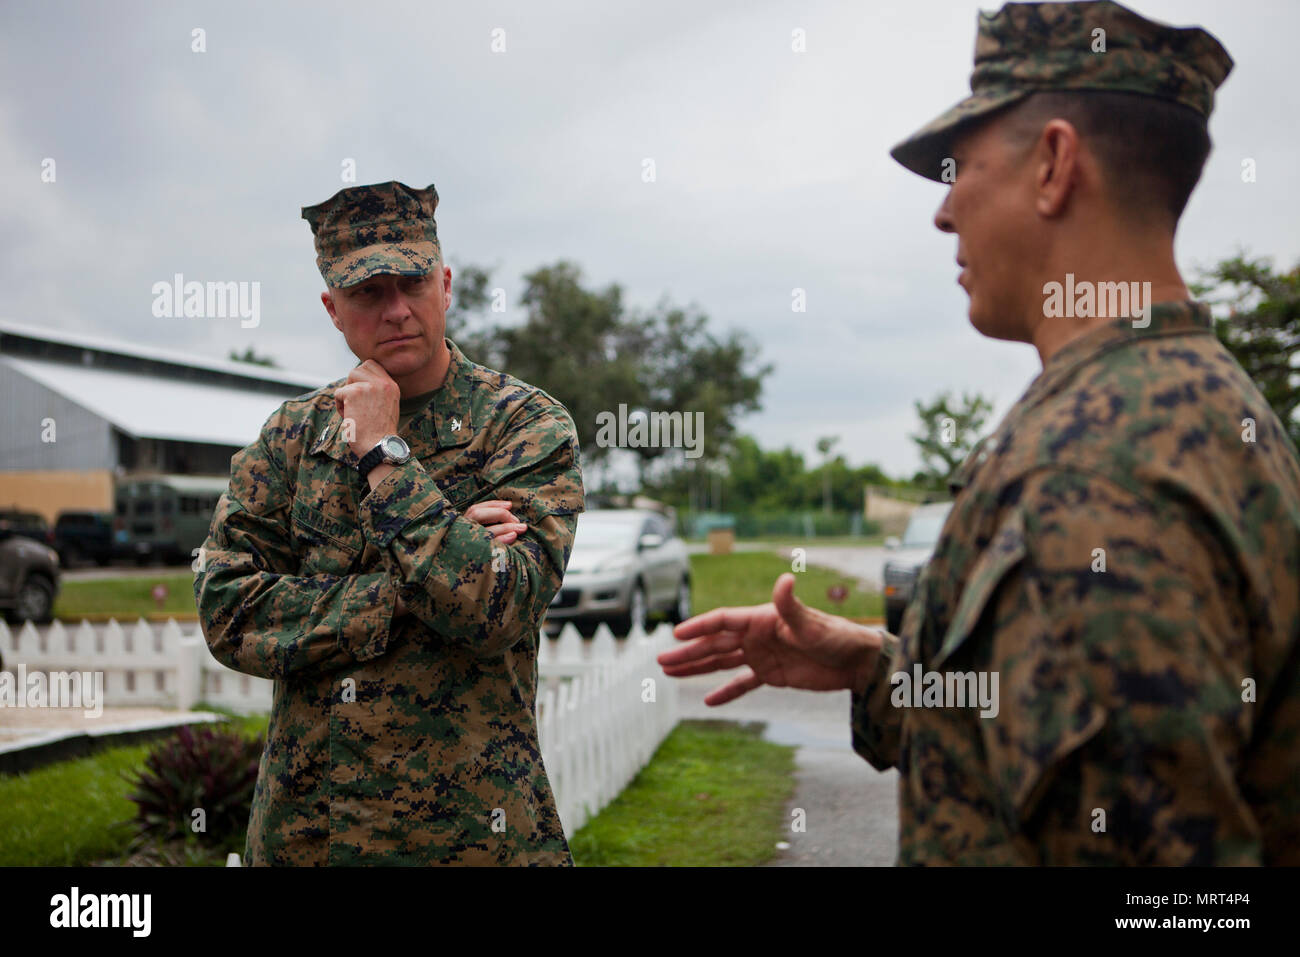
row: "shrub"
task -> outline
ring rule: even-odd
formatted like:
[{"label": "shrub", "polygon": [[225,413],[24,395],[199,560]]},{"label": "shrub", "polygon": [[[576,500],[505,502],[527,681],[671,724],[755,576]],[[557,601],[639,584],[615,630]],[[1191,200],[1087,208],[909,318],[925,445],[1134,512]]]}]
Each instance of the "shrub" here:
[{"label": "shrub", "polygon": [[174,736],[155,748],[146,758],[144,769],[125,776],[134,787],[128,797],[138,808],[131,822],[135,830],[134,848],[150,843],[194,839],[207,846],[236,851],[242,843],[251,807],[263,737],[247,738],[232,730],[202,727],[195,730],[183,725]]}]

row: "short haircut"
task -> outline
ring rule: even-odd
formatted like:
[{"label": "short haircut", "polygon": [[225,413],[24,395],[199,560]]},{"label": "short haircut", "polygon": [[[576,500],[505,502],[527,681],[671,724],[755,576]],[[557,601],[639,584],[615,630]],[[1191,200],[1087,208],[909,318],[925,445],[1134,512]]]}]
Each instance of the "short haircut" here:
[{"label": "short haircut", "polygon": [[1116,208],[1137,217],[1155,214],[1164,216],[1171,231],[1175,227],[1199,178],[1211,148],[1206,119],[1187,106],[1147,95],[1113,91],[1040,91],[1007,109],[1007,136],[1029,148],[1049,120],[1060,117],[1073,125],[1089,150],[1096,156],[1104,178],[1104,186]]}]

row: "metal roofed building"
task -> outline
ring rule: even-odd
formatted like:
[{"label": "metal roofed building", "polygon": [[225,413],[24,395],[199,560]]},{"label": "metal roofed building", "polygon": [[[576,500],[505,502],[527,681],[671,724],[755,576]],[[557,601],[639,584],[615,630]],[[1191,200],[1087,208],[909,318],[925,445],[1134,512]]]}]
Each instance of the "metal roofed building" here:
[{"label": "metal roofed building", "polygon": [[0,320],[0,506],[39,512],[52,522],[61,509],[112,509],[115,480],[128,476],[165,474],[228,478],[231,455],[257,439],[261,426],[282,401],[312,391],[338,376],[320,376],[196,356]]}]

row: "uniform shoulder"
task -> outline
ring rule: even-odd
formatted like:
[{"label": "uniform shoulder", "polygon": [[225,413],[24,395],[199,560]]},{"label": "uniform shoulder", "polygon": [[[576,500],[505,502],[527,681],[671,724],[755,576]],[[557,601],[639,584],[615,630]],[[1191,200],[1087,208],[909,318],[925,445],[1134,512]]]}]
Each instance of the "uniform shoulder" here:
[{"label": "uniform shoulder", "polygon": [[572,418],[566,407],[557,399],[544,390],[509,374],[467,360],[469,367],[469,375],[474,384],[477,401],[483,407],[491,409],[494,417],[502,417],[507,420],[521,421],[539,416],[549,416],[562,422],[572,429]]},{"label": "uniform shoulder", "polygon": [[285,400],[270,414],[262,428],[260,441],[276,453],[284,456],[284,461],[296,461],[302,453],[304,447],[309,447],[319,433],[327,417],[334,407],[333,391],[346,382],[346,375],[316,389]]},{"label": "uniform shoulder", "polygon": [[1294,515],[1300,508],[1300,459],[1275,414],[1243,368],[1213,335],[1187,334],[1135,338],[1080,367],[1067,383],[1021,417],[1001,452],[999,474],[1009,486],[1036,470],[1063,471],[1112,483],[1151,503],[1181,501],[1208,515],[1223,529],[1241,528],[1262,490],[1277,501],[1278,511]]}]

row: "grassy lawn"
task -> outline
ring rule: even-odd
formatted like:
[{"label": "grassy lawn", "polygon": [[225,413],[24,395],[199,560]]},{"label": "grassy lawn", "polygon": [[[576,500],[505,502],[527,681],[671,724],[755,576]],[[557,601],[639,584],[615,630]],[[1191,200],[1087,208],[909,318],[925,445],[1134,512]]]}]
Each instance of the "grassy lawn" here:
[{"label": "grassy lawn", "polygon": [[[774,554],[763,552],[736,552],[729,555],[692,555],[691,560],[694,591],[693,604],[697,614],[716,607],[759,604],[770,601],[773,584],[782,573],[791,571],[790,562]],[[796,573],[795,595],[807,605],[851,618],[878,618],[883,616],[883,597],[877,592],[860,589],[853,578],[825,568],[809,565],[806,571]],[[827,596],[827,589],[834,585],[843,585],[849,591],[846,600],[836,603]]]},{"label": "grassy lawn", "polygon": [[[752,545],[761,545],[769,547],[800,547],[837,546],[860,547],[882,547],[886,536],[882,533],[870,535],[841,535],[813,537],[801,536],[778,536],[755,538],[736,538],[737,544]],[[684,540],[691,544],[707,544],[707,538],[690,538]]]},{"label": "grassy lawn", "polygon": [[[760,740],[761,724],[740,725],[722,721],[689,721],[680,723],[623,793],[575,835],[571,842],[576,864],[588,866],[728,865],[753,866],[770,858],[785,829],[784,807],[794,788],[794,748]],[[123,825],[135,812],[123,774],[139,768],[154,743],[105,750],[91,756],[42,768],[26,774],[0,776],[0,866],[124,864],[132,831]],[[170,848],[172,859],[163,861],[142,853],[132,863],[176,863],[221,866],[224,856],[202,851],[196,845],[187,849]],[[231,719],[235,727],[250,737],[267,728],[267,715]]]},{"label": "grassy lawn", "polygon": [[[749,866],[767,861],[788,825],[783,811],[794,787],[794,749],[761,740],[761,726],[717,721],[681,722],[625,791],[570,841],[576,864],[587,866],[729,865]],[[151,744],[112,749],[22,775],[0,776],[0,865],[74,865],[123,861],[132,832],[116,824],[131,819],[136,808],[125,797],[130,789],[121,772],[140,768]],[[63,618],[109,614],[127,620],[157,611],[148,591],[160,580],[170,589],[165,613],[193,614],[192,575],[186,572],[163,572],[130,578],[66,583],[55,612]],[[769,552],[747,552],[721,556],[691,556],[697,613],[723,605],[759,604],[770,600],[772,582],[791,567],[789,561]],[[853,578],[811,565],[797,575],[796,594],[809,605],[853,618],[874,618],[884,613],[880,594],[859,589]],[[236,719],[238,729],[250,736],[266,729],[267,715]],[[841,584],[849,591],[845,602],[831,602],[826,589]],[[222,864],[223,859],[194,853],[180,863]]]},{"label": "grassy lawn", "polygon": [[135,806],[125,798],[130,789],[120,773],[140,768],[152,744],[109,749],[94,755],[45,767],[24,774],[0,776],[0,866],[82,866],[122,853],[131,837],[130,832],[118,824],[134,816]]},{"label": "grassy lawn", "polygon": [[[89,756],[54,764],[18,775],[0,775],[0,866],[82,866],[121,858],[126,852],[133,832],[122,824],[135,816],[136,806],[126,798],[132,787],[122,775],[142,768],[146,756],[160,741],[107,749]],[[231,718],[235,729],[250,737],[267,728],[268,715]],[[224,864],[224,858],[195,858],[203,863]],[[198,710],[223,710],[201,706]]]},{"label": "grassy lawn", "polygon": [[754,866],[771,858],[788,825],[783,810],[794,789],[794,748],[760,740],[761,725],[714,721],[682,721],[665,740],[653,758],[615,800],[574,835],[569,845],[578,866]]},{"label": "grassy lawn", "polygon": [[[133,622],[137,617],[158,614],[194,618],[196,611],[193,589],[194,573],[160,569],[155,573],[144,572],[139,576],[63,582],[53,610],[56,618],[77,623],[82,617],[110,616]],[[161,610],[151,595],[152,588],[160,583],[167,587],[168,593]]]},{"label": "grassy lawn", "polygon": [[[74,624],[82,617],[115,617],[124,622],[160,613],[149,591],[160,581],[169,589],[161,614],[194,618],[195,610],[192,587],[193,575],[188,572],[161,571],[136,577],[65,582],[55,606],[55,616]],[[772,584],[781,573],[791,570],[789,561],[767,552],[737,552],[721,556],[703,554],[691,556],[697,613],[721,606],[759,604],[770,601]],[[830,569],[809,565],[806,571],[797,573],[796,595],[808,605],[853,618],[883,616],[883,599],[877,592],[860,590],[855,580]],[[832,585],[844,585],[850,593],[842,603],[831,602],[826,593]]]}]

